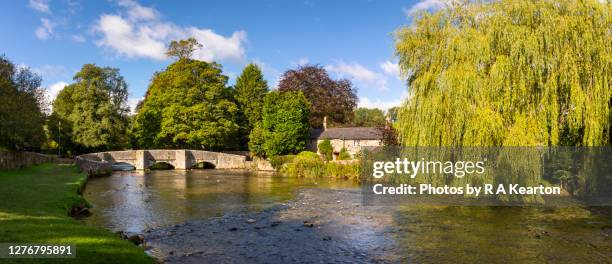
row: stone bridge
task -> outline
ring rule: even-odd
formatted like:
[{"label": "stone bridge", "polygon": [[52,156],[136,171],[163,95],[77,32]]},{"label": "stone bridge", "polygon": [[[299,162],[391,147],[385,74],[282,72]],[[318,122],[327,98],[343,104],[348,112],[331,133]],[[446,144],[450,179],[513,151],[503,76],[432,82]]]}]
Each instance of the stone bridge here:
[{"label": "stone bridge", "polygon": [[182,150],[137,150],[115,151],[93,153],[81,155],[76,158],[77,164],[82,169],[88,172],[109,170],[113,164],[120,163],[126,163],[132,165],[138,170],[147,169],[157,163],[166,163],[171,165],[176,169],[190,169],[198,164],[203,163],[218,169],[246,169],[246,156],[199,150]]}]

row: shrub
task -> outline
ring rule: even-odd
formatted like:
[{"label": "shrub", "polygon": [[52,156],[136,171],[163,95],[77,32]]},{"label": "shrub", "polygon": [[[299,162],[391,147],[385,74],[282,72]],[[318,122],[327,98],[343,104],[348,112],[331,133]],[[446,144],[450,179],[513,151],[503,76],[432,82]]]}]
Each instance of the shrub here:
[{"label": "shrub", "polygon": [[281,169],[284,164],[292,162],[296,155],[285,155],[283,156],[274,156],[269,159],[271,166],[277,171]]},{"label": "shrub", "polygon": [[346,149],[346,148],[343,147],[340,152],[339,155],[339,159],[342,160],[348,160],[352,159],[351,155],[350,154]]},{"label": "shrub", "polygon": [[[341,178],[358,180],[360,169],[360,163],[348,163],[324,162],[322,158],[318,154],[308,151],[304,151],[295,156],[294,155],[290,161],[288,158],[274,158],[277,159],[285,159],[283,165],[279,166],[280,170],[279,171],[289,176],[304,177],[317,178],[322,177]],[[274,162],[280,163],[278,160]]]},{"label": "shrub", "polygon": [[319,143],[318,146],[319,153],[324,157],[326,161],[329,161],[333,159],[332,154],[333,156],[333,147],[329,139],[326,139]]},{"label": "shrub", "polygon": [[262,157],[266,157],[266,152],[264,148],[265,139],[264,136],[264,131],[262,127],[261,123],[256,123],[254,127],[251,131],[249,137],[249,141],[248,143],[249,149],[253,155],[253,156]]},{"label": "shrub", "polygon": [[341,178],[357,180],[359,178],[360,170],[360,164],[356,162],[354,163],[341,163],[331,162],[326,164],[325,172],[325,176],[333,178]]},{"label": "shrub", "polygon": [[293,158],[293,160],[281,167],[281,172],[287,174],[291,176],[306,177],[320,177],[324,175],[325,171],[325,164],[319,155],[313,152],[303,151]]}]

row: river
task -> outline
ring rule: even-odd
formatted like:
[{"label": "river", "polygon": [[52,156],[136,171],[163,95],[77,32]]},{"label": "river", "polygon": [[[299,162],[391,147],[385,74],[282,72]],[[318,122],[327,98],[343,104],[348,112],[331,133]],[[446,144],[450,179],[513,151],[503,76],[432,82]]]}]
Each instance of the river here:
[{"label": "river", "polygon": [[311,180],[242,171],[206,170],[171,171],[117,172],[108,177],[90,179],[84,193],[86,199],[93,204],[92,215],[84,220],[89,224],[127,233],[144,233],[149,253],[167,263],[234,262],[335,262],[359,263],[382,262],[392,263],[401,262],[436,263],[445,262],[514,262],[521,263],[544,262],[612,263],[612,218],[578,207],[548,208],[493,207],[391,206],[362,206],[358,185],[349,181],[320,179]]}]

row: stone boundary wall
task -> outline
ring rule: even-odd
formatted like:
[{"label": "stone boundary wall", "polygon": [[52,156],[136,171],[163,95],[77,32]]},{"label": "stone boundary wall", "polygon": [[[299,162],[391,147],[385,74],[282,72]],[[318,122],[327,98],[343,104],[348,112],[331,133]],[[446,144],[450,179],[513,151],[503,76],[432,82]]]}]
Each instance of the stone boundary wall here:
[{"label": "stone boundary wall", "polygon": [[0,151],[0,169],[15,169],[44,163],[49,162],[54,162],[55,158],[52,156],[42,154],[33,152],[13,151]]},{"label": "stone boundary wall", "polygon": [[252,162],[251,168],[254,170],[261,171],[276,171],[272,166],[269,160],[265,159],[258,158],[254,158]]},{"label": "stone boundary wall", "polygon": [[223,151],[220,153],[224,153],[228,154],[244,156],[246,157],[246,161],[253,161],[253,157],[250,151]]},{"label": "stone boundary wall", "polygon": [[96,155],[91,155],[87,154],[89,155],[84,155],[75,157],[76,164],[79,169],[80,170],[87,173],[90,176],[99,176],[110,175],[112,172],[112,163],[107,161],[103,161]]}]

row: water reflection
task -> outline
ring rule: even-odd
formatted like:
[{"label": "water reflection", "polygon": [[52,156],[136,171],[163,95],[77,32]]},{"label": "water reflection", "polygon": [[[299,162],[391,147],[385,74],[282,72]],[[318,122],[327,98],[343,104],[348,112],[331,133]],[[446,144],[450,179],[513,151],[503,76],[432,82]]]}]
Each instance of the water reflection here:
[{"label": "water reflection", "polygon": [[94,205],[92,216],[84,220],[91,224],[111,229],[137,233],[147,229],[180,223],[187,220],[202,219],[236,212],[258,210],[291,199],[294,189],[304,187],[339,188],[356,187],[354,183],[347,181],[313,180],[283,177],[260,173],[256,174],[246,171],[206,170],[172,171],[146,171],[115,172],[111,177],[90,179],[85,190],[85,198]]}]

